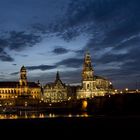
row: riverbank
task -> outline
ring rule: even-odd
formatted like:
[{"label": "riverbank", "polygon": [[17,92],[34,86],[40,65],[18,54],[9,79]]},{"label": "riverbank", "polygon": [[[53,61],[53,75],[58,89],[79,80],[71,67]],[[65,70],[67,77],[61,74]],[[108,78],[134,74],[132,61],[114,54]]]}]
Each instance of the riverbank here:
[{"label": "riverbank", "polygon": [[[17,105],[5,106],[0,106],[0,112],[1,114],[6,113],[10,114],[11,113],[16,113],[22,111],[32,111],[53,113],[64,114],[69,113],[69,112],[73,114],[81,113],[81,112],[85,111],[89,114],[103,114],[114,115],[112,114],[119,115],[126,115],[124,114],[131,115],[140,115],[140,94],[118,94],[114,95],[99,96],[92,98],[88,99],[84,99],[67,101],[56,103],[48,103],[42,102],[37,104],[33,104],[26,106]],[[87,104],[85,108],[83,108],[84,101]]]}]

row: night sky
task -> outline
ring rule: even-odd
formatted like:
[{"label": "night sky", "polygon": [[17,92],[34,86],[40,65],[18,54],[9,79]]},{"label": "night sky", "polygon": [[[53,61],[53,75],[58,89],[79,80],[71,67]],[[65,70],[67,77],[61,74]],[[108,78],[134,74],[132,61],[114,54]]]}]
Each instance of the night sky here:
[{"label": "night sky", "polygon": [[140,13],[140,0],[0,0],[0,81],[7,81],[18,80],[20,67],[23,65],[28,69],[28,81],[35,81],[39,80],[43,84],[52,81],[54,81],[57,70],[60,71],[60,75],[63,82],[69,84],[71,83],[76,84],[81,82],[81,74],[84,54],[85,50],[89,50],[92,57],[92,63],[94,68],[95,74],[102,76],[110,80],[116,88],[140,88]]}]

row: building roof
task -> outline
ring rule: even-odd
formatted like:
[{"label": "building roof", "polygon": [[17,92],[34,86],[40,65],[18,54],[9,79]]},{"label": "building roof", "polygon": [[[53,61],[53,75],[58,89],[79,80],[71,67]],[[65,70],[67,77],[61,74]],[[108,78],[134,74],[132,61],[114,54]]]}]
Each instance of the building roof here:
[{"label": "building roof", "polygon": [[[0,82],[0,88],[16,88],[20,86],[20,83],[15,81],[4,81],[6,82],[2,81],[4,82]],[[36,83],[34,82],[27,82],[28,87],[32,88],[35,87],[33,88],[38,87],[40,86]]]},{"label": "building roof", "polygon": [[40,87],[38,84],[38,83],[33,82],[29,82],[26,84],[30,87]]},{"label": "building roof", "polygon": [[19,86],[19,82],[9,81],[5,81],[7,82],[0,82],[0,88],[15,88]]}]

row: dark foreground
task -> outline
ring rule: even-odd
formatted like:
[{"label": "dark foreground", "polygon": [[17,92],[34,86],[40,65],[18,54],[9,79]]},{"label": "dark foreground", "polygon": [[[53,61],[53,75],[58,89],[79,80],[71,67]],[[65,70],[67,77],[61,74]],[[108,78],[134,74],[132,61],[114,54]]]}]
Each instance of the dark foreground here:
[{"label": "dark foreground", "polygon": [[47,129],[51,130],[52,128],[53,130],[58,129],[72,130],[77,129],[84,130],[93,129],[91,130],[104,129],[108,129],[112,128],[117,129],[115,128],[122,129],[126,129],[139,128],[140,130],[140,116],[96,116],[94,117],[66,117],[48,118],[44,118],[26,119],[8,119],[0,120],[0,130],[20,129],[28,130],[26,129],[32,130]]},{"label": "dark foreground", "polygon": [[139,135],[140,125],[140,116],[98,116],[96,117],[91,117],[85,118],[87,117],[77,118],[74,117],[70,118],[61,117],[56,118],[30,119],[18,119],[0,120],[0,134],[4,136],[4,138],[9,139],[17,139],[19,140],[19,138],[24,139],[40,139],[38,140],[45,139],[65,139],[63,140],[72,139],[70,140],[76,139],[78,140],[85,139],[85,140],[98,138],[109,139],[114,139],[120,140],[123,136],[124,138],[128,137],[135,138],[140,137]]}]

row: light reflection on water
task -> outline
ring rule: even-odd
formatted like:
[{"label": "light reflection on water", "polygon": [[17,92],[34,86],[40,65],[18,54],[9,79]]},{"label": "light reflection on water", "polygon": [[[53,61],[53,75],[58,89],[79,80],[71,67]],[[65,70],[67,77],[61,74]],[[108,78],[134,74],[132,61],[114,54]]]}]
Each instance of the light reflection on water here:
[{"label": "light reflection on water", "polygon": [[27,119],[42,118],[51,118],[66,117],[89,117],[91,116],[86,113],[88,112],[84,112],[80,114],[70,114],[72,113],[67,114],[63,114],[49,113],[33,112],[25,111],[21,111],[15,114],[0,114],[0,119]]}]

